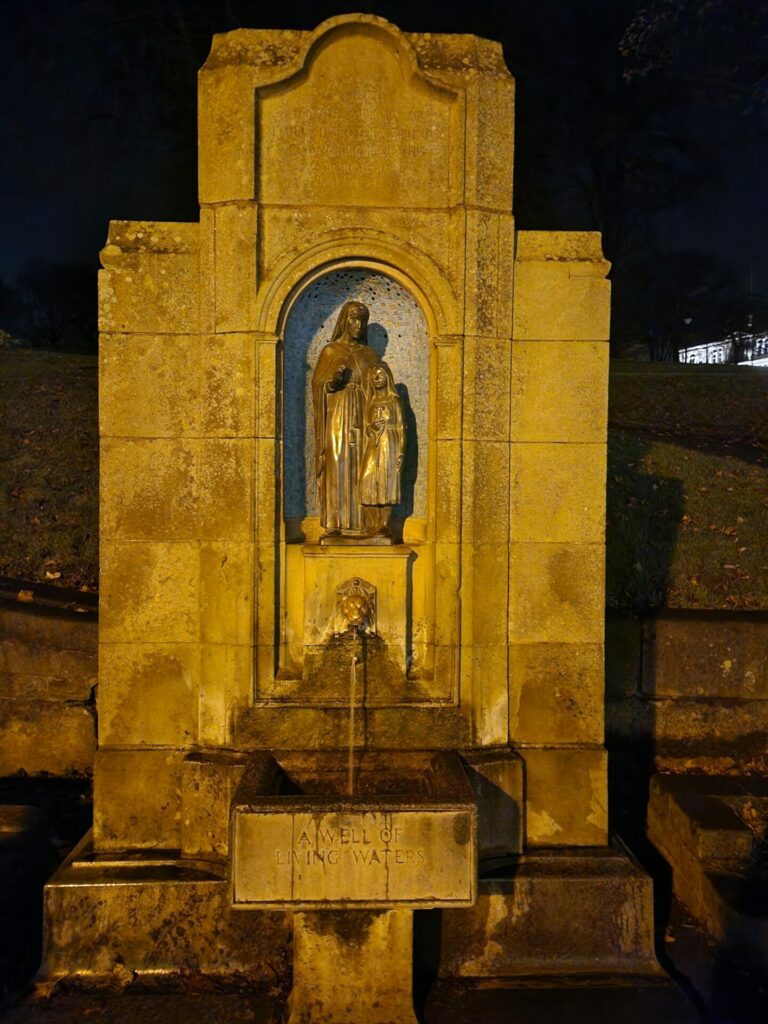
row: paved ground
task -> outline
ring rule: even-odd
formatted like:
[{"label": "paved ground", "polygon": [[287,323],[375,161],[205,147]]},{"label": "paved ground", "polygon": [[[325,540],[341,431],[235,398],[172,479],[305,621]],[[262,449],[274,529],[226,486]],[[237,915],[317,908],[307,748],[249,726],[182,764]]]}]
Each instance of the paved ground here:
[{"label": "paved ground", "polygon": [[[501,988],[466,985],[439,985],[433,989],[422,1012],[424,1024],[544,1024],[554,1020],[559,1024],[591,1024],[615,1022],[622,1024],[697,1024],[702,1019],[682,991],[671,983],[651,985],[628,984],[620,986],[593,985],[575,988],[570,986]],[[54,993],[49,999],[28,998],[8,1008],[5,1024],[155,1024],[281,1024],[283,1005],[281,999],[257,994],[171,993]]]}]

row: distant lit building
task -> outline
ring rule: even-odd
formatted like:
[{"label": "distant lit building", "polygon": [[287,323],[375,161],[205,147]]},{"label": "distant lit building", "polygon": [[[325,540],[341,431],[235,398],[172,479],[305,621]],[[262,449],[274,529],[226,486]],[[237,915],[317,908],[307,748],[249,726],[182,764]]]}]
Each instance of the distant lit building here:
[{"label": "distant lit building", "polygon": [[727,340],[697,344],[683,348],[678,351],[678,359],[679,363],[710,364],[733,364],[756,367],[761,366],[768,367],[768,332],[756,333],[734,332]]}]

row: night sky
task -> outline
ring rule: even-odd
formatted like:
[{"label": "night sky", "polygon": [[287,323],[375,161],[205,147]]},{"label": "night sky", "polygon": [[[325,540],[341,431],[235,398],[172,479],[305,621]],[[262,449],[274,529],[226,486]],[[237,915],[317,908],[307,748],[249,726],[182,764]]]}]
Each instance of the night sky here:
[{"label": "night sky", "polygon": [[[614,335],[631,340],[690,314],[717,330],[723,317],[759,304],[768,287],[767,222],[768,125],[763,80],[768,74],[768,17],[755,0],[510,0],[503,2],[268,3],[250,0],[5,0],[0,4],[0,197],[0,277],[8,287],[36,260],[95,267],[110,218],[196,220],[196,71],[206,58],[212,33],[238,27],[312,28],[328,16],[358,10],[379,14],[408,31],[471,32],[502,42],[508,66],[517,81],[515,208],[518,228],[602,229],[606,254],[614,263]],[[654,20],[649,33],[637,15],[644,8]]]}]

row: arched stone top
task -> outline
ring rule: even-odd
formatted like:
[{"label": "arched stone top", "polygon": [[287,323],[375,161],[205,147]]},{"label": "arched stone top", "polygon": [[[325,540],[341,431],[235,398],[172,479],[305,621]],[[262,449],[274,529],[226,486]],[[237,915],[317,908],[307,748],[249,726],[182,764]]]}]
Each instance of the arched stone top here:
[{"label": "arched stone top", "polygon": [[280,78],[257,89],[256,114],[257,125],[258,199],[265,204],[292,205],[412,206],[446,208],[459,200],[463,187],[463,167],[460,160],[463,120],[456,92],[433,84],[421,73],[411,45],[399,30],[378,18],[333,19],[311,33],[300,69],[292,73],[289,67]]},{"label": "arched stone top", "polygon": [[259,71],[259,85],[274,83],[294,75],[304,67],[319,42],[338,33],[361,32],[379,35],[382,40],[398,48],[402,56],[413,68],[438,87],[459,89],[468,76],[479,73],[490,78],[510,80],[510,74],[505,64],[501,44],[469,34],[406,33],[384,18],[370,14],[346,14],[327,19],[313,30],[251,29],[238,29],[214,35],[210,52],[202,69],[204,73],[234,65],[246,64]]},{"label": "arched stone top", "polygon": [[310,32],[304,34],[303,47],[296,54],[295,67],[273,83],[277,87],[287,88],[290,79],[297,75],[307,75],[314,61],[322,51],[344,37],[367,37],[384,44],[396,57],[405,81],[409,81],[415,77],[423,83],[424,87],[449,100],[453,99],[456,92],[423,73],[410,40],[397,26],[375,15],[341,15],[326,20]]},{"label": "arched stone top", "polygon": [[334,206],[446,210],[465,202],[502,210],[511,210],[511,174],[513,127],[513,84],[498,44],[466,34],[406,33],[375,15],[352,14],[329,19],[312,31],[243,29],[215,36],[212,49],[199,77],[200,156],[200,199],[202,204],[239,200],[279,206]]},{"label": "arched stone top", "polygon": [[257,329],[265,334],[272,333],[280,337],[285,320],[296,297],[314,279],[332,270],[345,267],[366,268],[384,273],[400,283],[414,295],[424,312],[430,336],[435,337],[458,333],[459,312],[453,291],[432,260],[413,246],[393,241],[391,236],[372,231],[358,231],[354,233],[340,232],[318,239],[304,250],[280,264],[270,276],[262,281],[257,296]]}]

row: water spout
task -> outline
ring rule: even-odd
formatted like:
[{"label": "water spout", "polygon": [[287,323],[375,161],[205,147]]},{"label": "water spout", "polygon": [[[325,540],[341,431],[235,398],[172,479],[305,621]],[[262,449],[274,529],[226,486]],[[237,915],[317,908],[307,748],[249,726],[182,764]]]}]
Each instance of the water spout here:
[{"label": "water spout", "polygon": [[357,655],[353,655],[351,660],[350,673],[349,729],[348,769],[347,790],[347,795],[354,796],[354,748],[355,726],[355,712],[356,680],[358,659]]}]

